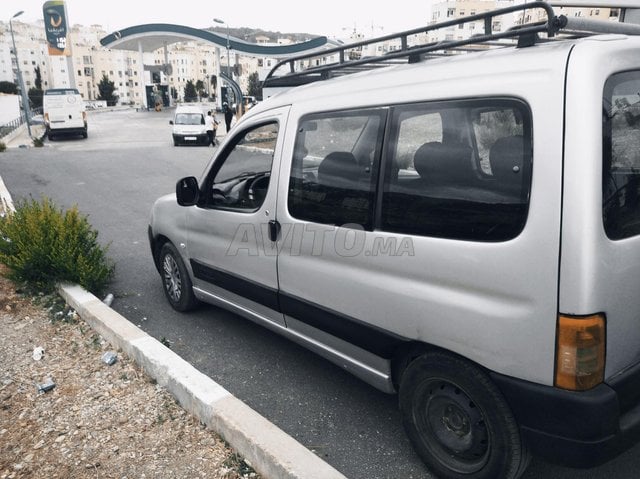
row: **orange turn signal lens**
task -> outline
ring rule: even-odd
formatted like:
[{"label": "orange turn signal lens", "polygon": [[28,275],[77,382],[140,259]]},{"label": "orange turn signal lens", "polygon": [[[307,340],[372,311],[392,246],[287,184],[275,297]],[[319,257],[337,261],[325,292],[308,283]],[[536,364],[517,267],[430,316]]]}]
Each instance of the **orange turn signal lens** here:
[{"label": "orange turn signal lens", "polygon": [[581,391],[590,389],[601,383],[604,379],[606,334],[605,327],[605,318],[603,314],[599,314],[587,316],[571,316],[560,314],[558,318],[556,356],[556,363],[555,386],[568,390]]}]

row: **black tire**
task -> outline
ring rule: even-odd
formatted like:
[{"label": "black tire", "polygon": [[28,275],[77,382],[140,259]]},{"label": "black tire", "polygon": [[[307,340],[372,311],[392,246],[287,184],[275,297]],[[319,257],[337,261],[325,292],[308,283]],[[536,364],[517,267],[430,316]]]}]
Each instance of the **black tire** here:
[{"label": "black tire", "polygon": [[515,479],[521,476],[528,465],[530,457],[522,441],[517,423],[503,396],[484,371],[477,366],[455,355],[437,351],[427,353],[411,362],[402,376],[399,393],[400,407],[404,427],[415,449],[430,470],[439,477],[454,479]]},{"label": "black tire", "polygon": [[194,294],[191,279],[182,258],[173,244],[167,242],[162,247],[160,251],[159,261],[161,278],[165,295],[170,304],[175,310],[183,312],[194,309],[199,303]]}]

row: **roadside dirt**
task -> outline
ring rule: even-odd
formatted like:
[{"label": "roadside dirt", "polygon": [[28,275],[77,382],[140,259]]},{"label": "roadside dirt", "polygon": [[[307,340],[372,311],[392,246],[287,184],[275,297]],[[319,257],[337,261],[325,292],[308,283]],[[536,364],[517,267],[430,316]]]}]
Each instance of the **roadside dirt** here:
[{"label": "roadside dirt", "polygon": [[[68,310],[57,296],[32,298],[16,291],[15,285],[4,277],[6,269],[0,264],[0,430],[0,479],[27,478],[217,478],[232,479],[261,477],[216,435],[183,410],[167,392],[158,386],[131,360],[118,351],[116,363],[110,366],[102,361],[103,354],[113,349],[72,311]],[[50,378],[56,386],[48,392],[39,391],[38,386],[47,383]],[[44,348],[42,359],[34,360],[34,348]]]}]

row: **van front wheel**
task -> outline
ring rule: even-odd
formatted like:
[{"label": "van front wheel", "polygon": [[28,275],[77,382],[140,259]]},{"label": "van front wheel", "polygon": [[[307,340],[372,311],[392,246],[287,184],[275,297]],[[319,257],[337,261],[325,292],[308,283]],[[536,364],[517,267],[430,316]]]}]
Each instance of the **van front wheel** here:
[{"label": "van front wheel", "polygon": [[439,477],[455,479],[486,479],[499,477],[509,479],[515,479],[521,476],[529,463],[529,456],[521,439],[516,421],[501,393],[482,369],[460,357],[442,352],[429,352],[411,362],[402,376],[399,393],[400,405],[404,427],[415,449],[429,468]]},{"label": "van front wheel", "polygon": [[175,310],[185,312],[193,309],[198,305],[198,301],[194,294],[192,284],[186,267],[180,255],[173,244],[167,242],[162,247],[160,251],[160,257],[161,273],[165,295],[170,304]]}]

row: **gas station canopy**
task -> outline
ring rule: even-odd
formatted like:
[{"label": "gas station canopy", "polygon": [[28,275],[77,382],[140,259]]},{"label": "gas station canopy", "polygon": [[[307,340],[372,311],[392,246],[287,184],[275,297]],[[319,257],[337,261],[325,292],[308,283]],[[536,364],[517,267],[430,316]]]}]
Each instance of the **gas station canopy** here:
[{"label": "gas station canopy", "polygon": [[[204,41],[212,43],[224,48],[227,47],[227,36],[218,34],[210,31],[172,24],[144,24],[125,28],[110,34],[100,40],[101,45],[107,48],[134,51],[152,52],[173,43],[192,41]],[[265,45],[247,42],[234,37],[229,37],[229,48],[237,52],[264,57],[280,57],[292,55],[323,47],[328,43],[327,37],[321,36],[305,42],[286,45]]]}]

